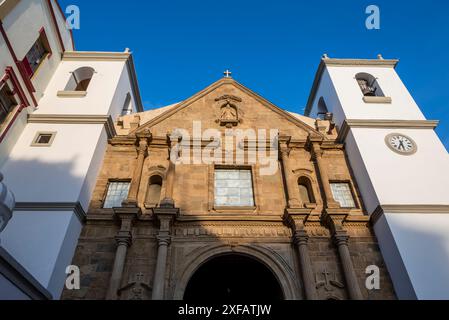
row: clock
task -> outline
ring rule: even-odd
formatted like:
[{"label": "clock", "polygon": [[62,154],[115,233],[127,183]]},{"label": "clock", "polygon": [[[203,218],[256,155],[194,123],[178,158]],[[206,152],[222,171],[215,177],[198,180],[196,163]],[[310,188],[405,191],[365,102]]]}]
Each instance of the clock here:
[{"label": "clock", "polygon": [[394,134],[389,134],[385,139],[385,141],[388,147],[393,151],[399,154],[404,155],[412,155],[416,153],[417,151],[417,145],[413,139],[405,135],[397,133],[392,133]]}]

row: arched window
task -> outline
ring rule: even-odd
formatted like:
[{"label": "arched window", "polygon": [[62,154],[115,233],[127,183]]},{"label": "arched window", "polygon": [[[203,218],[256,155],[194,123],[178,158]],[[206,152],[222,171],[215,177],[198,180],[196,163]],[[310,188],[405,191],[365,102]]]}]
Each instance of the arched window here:
[{"label": "arched window", "polygon": [[74,71],[73,71],[68,83],[67,84],[64,90],[65,91],[87,91],[87,89],[89,85],[95,71],[93,68],[89,67],[81,67]]},{"label": "arched window", "polygon": [[373,96],[384,97],[384,94],[379,85],[376,78],[370,74],[366,73],[358,73],[355,78],[356,78],[358,84],[364,96]]},{"label": "arched window", "polygon": [[132,102],[130,93],[127,93],[123,107],[122,111],[122,115],[127,115],[131,114],[133,109],[132,108]]},{"label": "arched window", "polygon": [[298,181],[299,194],[299,198],[302,203],[304,204],[315,203],[315,200],[313,195],[312,186],[310,180],[306,177],[300,177]]},{"label": "arched window", "polygon": [[145,204],[150,207],[157,207],[159,204],[161,195],[162,183],[162,177],[158,175],[155,175],[150,178],[149,183]]},{"label": "arched window", "polygon": [[323,97],[320,97],[319,102],[318,100],[317,117],[323,120],[332,120],[332,113],[330,113],[326,103]]}]

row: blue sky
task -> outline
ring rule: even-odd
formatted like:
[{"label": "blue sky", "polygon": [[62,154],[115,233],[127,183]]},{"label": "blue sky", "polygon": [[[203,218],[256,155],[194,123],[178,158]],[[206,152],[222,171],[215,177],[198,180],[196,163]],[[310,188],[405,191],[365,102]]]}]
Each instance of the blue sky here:
[{"label": "blue sky", "polygon": [[[76,50],[122,51],[128,47],[133,51],[143,100],[146,110],[181,101],[222,77],[222,72],[229,67],[235,79],[279,106],[290,111],[303,113],[321,55],[326,52],[330,57],[347,58],[375,58],[379,52],[386,58],[400,58],[397,71],[428,119],[441,120],[438,132],[445,145],[449,149],[449,118],[446,114],[449,110],[449,68],[446,60],[449,50],[449,26],[447,19],[449,12],[449,2],[445,0],[407,1],[357,1],[353,0],[289,1],[280,0],[272,1],[234,0],[220,1],[176,0],[172,1],[154,0],[147,1],[135,0],[120,1],[96,0],[59,0],[64,10],[70,4],[78,5],[81,12],[81,29],[74,31]],[[381,13],[381,30],[367,30],[365,26],[365,8],[372,3],[380,7]]]}]

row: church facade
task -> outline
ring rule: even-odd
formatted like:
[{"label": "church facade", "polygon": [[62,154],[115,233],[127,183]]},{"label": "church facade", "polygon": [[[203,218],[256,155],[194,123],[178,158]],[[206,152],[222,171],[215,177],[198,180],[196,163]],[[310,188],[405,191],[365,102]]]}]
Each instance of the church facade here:
[{"label": "church facade", "polygon": [[[115,124],[117,135],[110,139],[72,264],[81,267],[81,290],[64,290],[63,299],[177,299],[196,300],[244,298],[281,299],[396,299],[396,295],[376,239],[365,205],[331,114],[327,113],[315,119],[284,111],[236,81],[226,73],[225,77],[181,103],[159,109],[122,116]],[[379,286],[374,289],[366,284],[372,266],[378,271]]]},{"label": "church facade", "polygon": [[[435,131],[439,121],[427,119],[396,71],[397,59],[338,59],[322,56],[303,115],[285,111],[234,80],[228,70],[221,79],[182,102],[154,110],[144,111],[132,53],[128,48],[121,52],[76,51],[58,0],[2,0],[0,4],[0,169],[4,185],[16,196],[12,215],[0,216],[0,299],[146,299],[225,300],[328,299],[449,299],[449,154]],[[75,282],[79,270],[80,286]]]}]

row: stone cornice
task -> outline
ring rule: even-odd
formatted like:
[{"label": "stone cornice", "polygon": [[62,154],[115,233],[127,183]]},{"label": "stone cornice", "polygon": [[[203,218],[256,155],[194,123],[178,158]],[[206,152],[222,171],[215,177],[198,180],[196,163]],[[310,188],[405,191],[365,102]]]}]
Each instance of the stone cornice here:
[{"label": "stone cornice", "polygon": [[131,56],[131,52],[107,52],[85,51],[65,51],[63,57],[63,61],[125,61]]},{"label": "stone cornice", "polygon": [[363,119],[345,119],[339,131],[337,141],[344,142],[351,128],[381,128],[394,129],[398,128],[415,129],[435,129],[438,125],[440,121],[430,120],[385,120]]},{"label": "stone cornice", "polygon": [[84,224],[86,220],[86,214],[80,203],[80,202],[37,202],[17,202],[14,210],[17,211],[73,211],[81,223]]},{"label": "stone cornice", "polygon": [[399,214],[449,214],[449,205],[379,205],[374,211],[371,215],[370,219],[373,226],[379,219],[382,216],[386,213]]},{"label": "stone cornice", "polygon": [[283,223],[283,220],[281,216],[256,215],[239,215],[235,214],[217,215],[212,215],[183,215],[177,217],[177,222],[198,222],[215,221],[228,222],[232,221],[241,222],[276,222]]},{"label": "stone cornice", "polygon": [[105,115],[70,115],[48,114],[28,114],[28,123],[42,123],[65,124],[104,124],[109,140],[117,135],[113,121],[111,116]]},{"label": "stone cornice", "polygon": [[327,58],[322,59],[322,63],[327,66],[350,66],[355,67],[359,66],[380,67],[388,67],[395,68],[400,61],[397,59],[343,59]]},{"label": "stone cornice", "polygon": [[304,115],[309,116],[312,108],[313,103],[315,99],[317,91],[319,87],[324,70],[327,66],[336,67],[356,67],[360,66],[375,67],[386,67],[395,68],[400,60],[392,59],[338,59],[322,58],[317,71],[315,77],[308,100],[306,108]]}]

